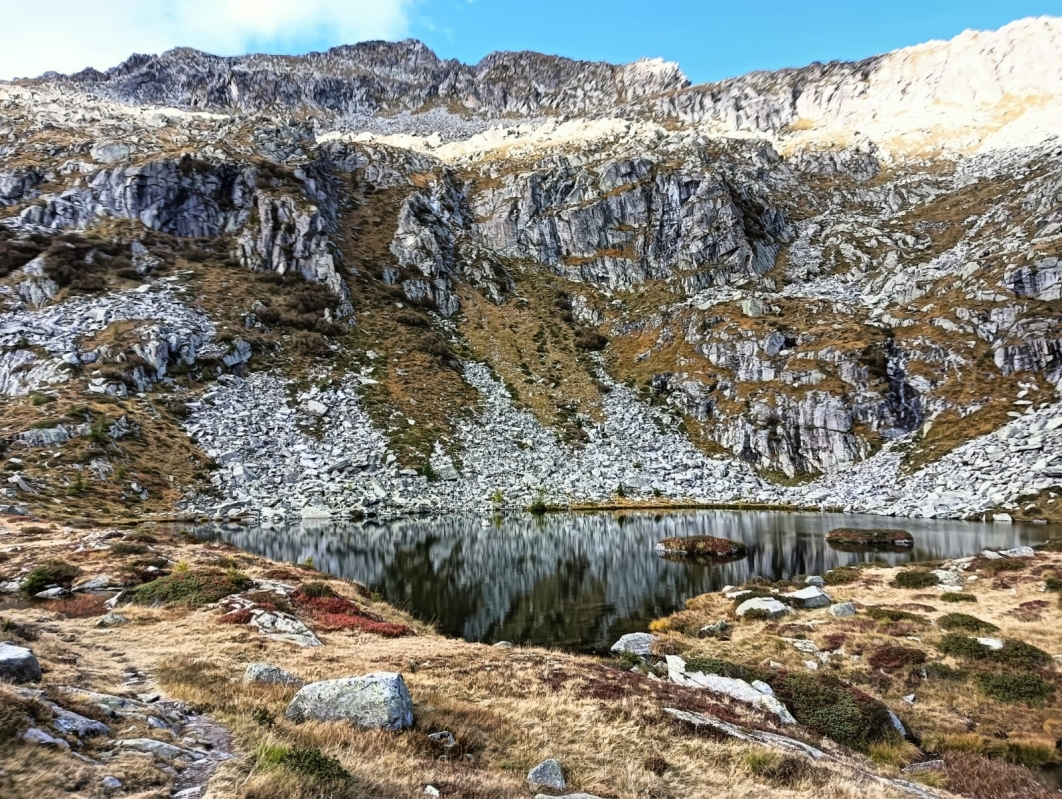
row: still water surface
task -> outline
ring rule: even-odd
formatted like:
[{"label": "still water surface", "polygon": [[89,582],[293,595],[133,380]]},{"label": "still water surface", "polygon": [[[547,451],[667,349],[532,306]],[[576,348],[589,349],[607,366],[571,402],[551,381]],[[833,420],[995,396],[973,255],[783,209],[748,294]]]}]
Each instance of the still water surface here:
[{"label": "still water surface", "polygon": [[[300,562],[311,556],[318,569],[362,582],[381,594],[389,602],[435,624],[442,634],[490,643],[503,640],[587,652],[604,652],[621,634],[645,630],[650,620],[681,609],[688,598],[757,576],[779,579],[802,574],[819,574],[837,566],[869,559],[891,563],[967,556],[986,548],[1005,549],[1062,535],[1062,527],[887,519],[857,515],[735,511],[700,511],[676,513],[510,515],[491,519],[474,516],[409,519],[383,523],[297,523],[273,528],[218,524],[193,528],[201,540],[221,540],[281,562]],[[661,537],[710,534],[744,542],[748,548],[748,558],[719,565],[675,563],[657,556],[653,547]],[[900,527],[914,534],[914,551],[868,555],[836,550],[824,541],[825,532],[837,527]]]}]

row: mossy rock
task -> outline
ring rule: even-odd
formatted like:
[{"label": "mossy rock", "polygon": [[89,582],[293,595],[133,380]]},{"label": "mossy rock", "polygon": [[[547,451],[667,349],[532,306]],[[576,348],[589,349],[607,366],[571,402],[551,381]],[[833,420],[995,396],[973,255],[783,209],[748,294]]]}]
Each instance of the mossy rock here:
[{"label": "mossy rock", "polygon": [[907,531],[895,529],[874,528],[870,529],[838,528],[828,532],[825,537],[827,542],[836,548],[871,549],[908,549],[914,546],[913,536]]},{"label": "mossy rock", "polygon": [[725,560],[743,558],[747,553],[747,548],[743,543],[713,536],[700,535],[684,537],[674,537],[664,539],[657,544],[656,548],[659,553],[666,556],[697,559]]}]

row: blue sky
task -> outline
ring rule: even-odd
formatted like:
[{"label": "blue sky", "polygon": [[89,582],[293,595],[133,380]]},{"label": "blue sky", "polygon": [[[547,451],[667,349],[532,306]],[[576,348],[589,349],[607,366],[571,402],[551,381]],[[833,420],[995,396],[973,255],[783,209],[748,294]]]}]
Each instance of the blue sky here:
[{"label": "blue sky", "polygon": [[932,39],[948,39],[967,29],[994,29],[1025,16],[1062,15],[1062,0],[962,0],[863,0],[814,0],[805,3],[768,0],[747,3],[711,0],[608,0],[539,0],[527,3],[510,0],[426,0],[412,9],[412,33],[444,56],[474,62],[492,50],[528,49],[580,58],[624,62],[644,56],[659,56],[679,63],[694,82],[715,80],[759,69],[801,66],[814,61],[854,60]]},{"label": "blue sky", "polygon": [[254,51],[297,53],[370,39],[420,38],[443,56],[474,63],[491,51],[527,49],[579,58],[623,62],[650,56],[679,62],[694,82],[715,80],[753,70],[805,65],[816,60],[857,59],[936,38],[949,38],[967,29],[993,29],[1025,16],[1062,15],[1062,0],[920,0],[814,0],[804,3],[763,0],[753,3],[713,0],[401,0],[49,0],[47,14],[25,0],[0,0],[0,79],[38,75],[48,70],[72,72],[91,66],[102,69],[116,65],[135,52],[154,53],[185,45],[227,56]]}]

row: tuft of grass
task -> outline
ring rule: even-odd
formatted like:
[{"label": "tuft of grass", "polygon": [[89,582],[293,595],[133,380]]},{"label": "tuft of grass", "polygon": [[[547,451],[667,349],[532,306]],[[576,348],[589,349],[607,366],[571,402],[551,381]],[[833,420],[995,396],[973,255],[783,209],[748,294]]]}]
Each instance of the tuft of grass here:
[{"label": "tuft of grass", "polygon": [[986,634],[999,631],[998,626],[967,614],[959,613],[949,613],[937,620],[938,627],[946,631],[956,630],[965,632]]},{"label": "tuft of grass", "polygon": [[939,579],[929,571],[913,570],[906,570],[898,573],[894,579],[893,583],[894,587],[909,589],[922,589],[931,587],[939,584]]},{"label": "tuft of grass", "polygon": [[977,597],[972,594],[961,592],[947,592],[940,596],[940,601],[947,603],[977,603]]},{"label": "tuft of grass", "polygon": [[756,750],[745,755],[744,764],[749,773],[779,788],[792,788],[803,782],[811,782],[817,784],[825,784],[830,772],[813,765],[804,758],[786,755],[770,750]]},{"label": "tuft of grass", "polygon": [[131,591],[131,602],[140,605],[164,605],[196,607],[216,602],[227,596],[240,592],[245,586],[242,581],[236,583],[229,574],[215,570],[191,570],[160,577]]},{"label": "tuft of grass", "polygon": [[922,754],[917,746],[909,742],[894,739],[872,743],[868,748],[867,755],[875,764],[900,768],[915,761]]}]

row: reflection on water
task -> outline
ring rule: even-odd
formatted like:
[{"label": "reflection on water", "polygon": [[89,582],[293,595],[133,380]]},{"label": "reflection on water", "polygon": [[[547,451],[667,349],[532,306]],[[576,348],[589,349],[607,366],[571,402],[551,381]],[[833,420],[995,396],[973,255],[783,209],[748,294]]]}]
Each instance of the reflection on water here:
[{"label": "reflection on water", "polygon": [[[225,524],[194,528],[199,538],[224,541],[279,561],[300,562],[311,556],[320,570],[364,582],[393,604],[436,624],[441,633],[474,641],[509,641],[584,651],[604,651],[622,634],[646,629],[648,621],[680,609],[688,598],[758,575],[776,579],[802,574],[820,574],[835,566],[871,559],[890,563],[967,556],[987,547],[999,549],[1042,541],[1059,530],[1046,527],[923,520],[892,520],[836,514],[718,511],[659,514],[512,515],[492,520],[469,516],[400,520],[387,523],[298,523],[283,527],[250,528]],[[749,553],[746,559],[718,565],[676,563],[662,559],[653,550],[659,538],[707,533],[745,542]],[[825,533],[835,527],[897,526],[912,532],[916,542],[912,552],[863,554],[834,550],[824,540]]]}]

